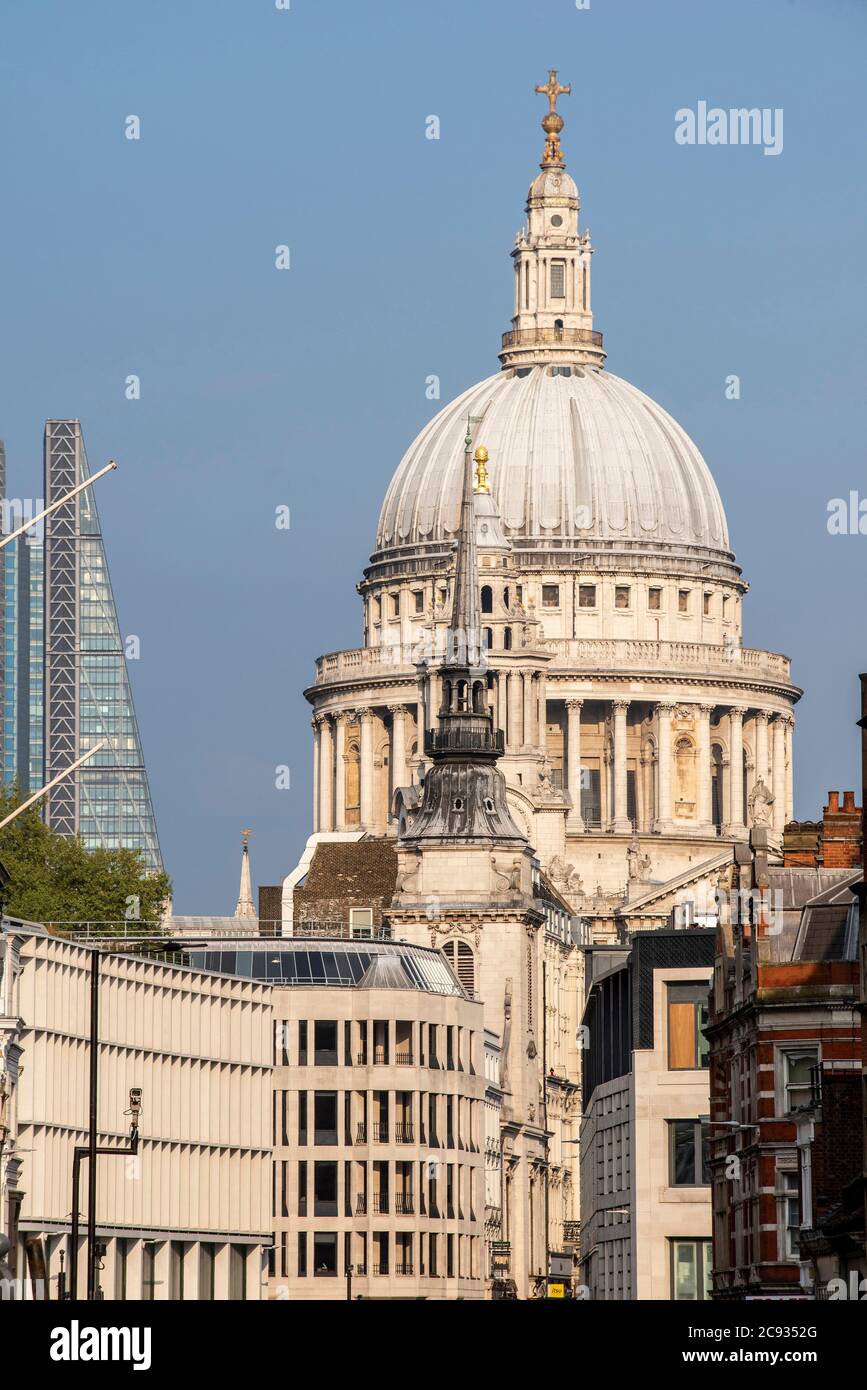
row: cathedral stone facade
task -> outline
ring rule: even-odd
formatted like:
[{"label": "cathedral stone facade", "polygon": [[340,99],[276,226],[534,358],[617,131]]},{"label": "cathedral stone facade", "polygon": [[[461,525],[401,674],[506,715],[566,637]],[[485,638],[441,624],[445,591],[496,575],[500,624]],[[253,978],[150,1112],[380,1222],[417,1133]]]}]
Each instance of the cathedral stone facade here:
[{"label": "cathedral stone facade", "polygon": [[[624,941],[633,929],[667,925],[677,905],[713,892],[753,824],[765,827],[773,852],[792,813],[792,710],[799,697],[785,656],[742,646],[742,605],[748,587],[732,553],[723,506],[707,464],[682,428],[656,402],[606,370],[602,335],[592,325],[590,235],[579,227],[580,195],[563,162],[556,73],[541,90],[549,99],[541,171],[528,190],[526,221],[515,240],[513,317],[499,352],[501,369],[442,409],[408,448],[385,495],[373,553],[358,587],[363,607],[363,645],[318,658],[313,686],[314,837],[391,838],[399,861],[396,893],[386,917],[395,937],[471,951],[468,977],[500,1042],[505,1186],[502,1233],[519,1293],[531,1292],[549,1249],[562,1249],[574,1235],[577,1153],[567,1145],[577,1118],[583,978],[580,941]],[[575,914],[569,934],[551,930],[553,897]]]}]

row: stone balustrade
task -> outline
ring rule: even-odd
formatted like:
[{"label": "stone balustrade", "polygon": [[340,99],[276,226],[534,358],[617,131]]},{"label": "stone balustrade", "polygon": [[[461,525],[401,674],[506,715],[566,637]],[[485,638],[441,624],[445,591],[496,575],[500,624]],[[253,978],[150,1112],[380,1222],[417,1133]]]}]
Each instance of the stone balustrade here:
[{"label": "stone balustrade", "polygon": [[[551,673],[560,669],[617,674],[621,672],[657,674],[674,670],[701,675],[731,675],[736,679],[744,677],[790,684],[790,661],[786,656],[758,649],[705,643],[644,639],[569,638],[544,640],[540,645],[541,650],[552,653]],[[316,662],[315,686],[326,686],[378,676],[406,678],[418,675],[417,662],[423,643],[409,643],[341,651],[321,657]],[[519,656],[518,650],[502,654],[509,659]]]}]

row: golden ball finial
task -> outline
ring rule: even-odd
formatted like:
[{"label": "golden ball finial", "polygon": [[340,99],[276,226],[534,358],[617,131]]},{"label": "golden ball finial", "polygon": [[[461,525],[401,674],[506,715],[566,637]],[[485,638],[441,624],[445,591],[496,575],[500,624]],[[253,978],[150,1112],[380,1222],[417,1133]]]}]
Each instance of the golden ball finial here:
[{"label": "golden ball finial", "polygon": [[489,453],[487,449],[484,445],[479,445],[476,449],[474,455],[474,461],[477,463],[487,463],[489,459]]}]

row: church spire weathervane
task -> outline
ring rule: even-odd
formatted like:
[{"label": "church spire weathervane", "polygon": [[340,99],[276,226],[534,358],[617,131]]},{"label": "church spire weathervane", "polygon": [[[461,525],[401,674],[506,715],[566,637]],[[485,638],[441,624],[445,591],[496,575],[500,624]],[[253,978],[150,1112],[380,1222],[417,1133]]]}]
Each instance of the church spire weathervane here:
[{"label": "church spire weathervane", "polygon": [[557,70],[549,70],[548,84],[536,86],[535,92],[549,97],[549,111],[541,122],[546,138],[541,167],[561,167],[565,165],[559,137],[565,123],[556,108],[558,96],[571,94],[571,84],[564,86],[559,84],[557,77]]}]

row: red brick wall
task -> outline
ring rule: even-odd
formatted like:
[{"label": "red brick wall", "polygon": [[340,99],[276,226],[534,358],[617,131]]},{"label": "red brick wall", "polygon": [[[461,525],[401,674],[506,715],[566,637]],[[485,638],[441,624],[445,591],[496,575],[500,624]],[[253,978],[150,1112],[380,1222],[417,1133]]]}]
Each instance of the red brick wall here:
[{"label": "red brick wall", "polygon": [[839,1201],[842,1190],[861,1173],[861,1159],[860,1078],[856,1072],[836,1073],[823,1072],[821,1122],[816,1125],[812,1159],[815,1220],[822,1220]]}]

